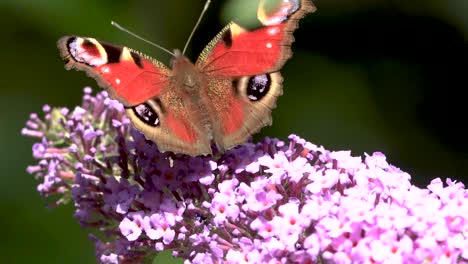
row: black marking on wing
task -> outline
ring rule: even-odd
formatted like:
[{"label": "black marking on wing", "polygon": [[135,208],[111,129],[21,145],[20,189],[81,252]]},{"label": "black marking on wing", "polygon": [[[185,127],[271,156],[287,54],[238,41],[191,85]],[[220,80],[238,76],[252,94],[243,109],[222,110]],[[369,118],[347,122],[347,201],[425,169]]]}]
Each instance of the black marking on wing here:
[{"label": "black marking on wing", "polygon": [[130,53],[135,63],[138,67],[143,69],[143,66],[141,56],[136,53],[132,51]]},{"label": "black marking on wing", "polygon": [[232,34],[230,29],[229,29],[225,31],[222,36],[222,39],[226,47],[229,48],[232,46]]},{"label": "black marking on wing", "polygon": [[107,44],[101,43],[107,54],[107,63],[116,63],[120,62],[120,57],[122,50],[121,48],[117,47]]}]

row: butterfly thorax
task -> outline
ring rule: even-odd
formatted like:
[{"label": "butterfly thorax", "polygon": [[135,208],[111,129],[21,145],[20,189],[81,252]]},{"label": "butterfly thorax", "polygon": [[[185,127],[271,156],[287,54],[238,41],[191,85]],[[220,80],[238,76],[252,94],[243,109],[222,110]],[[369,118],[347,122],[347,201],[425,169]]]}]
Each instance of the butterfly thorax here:
[{"label": "butterfly thorax", "polygon": [[200,72],[192,62],[186,57],[180,54],[173,58],[172,62],[172,67],[173,73],[172,80],[174,84],[178,87],[183,88],[188,92],[192,93],[195,92],[199,92],[203,83],[202,78],[203,78]]}]

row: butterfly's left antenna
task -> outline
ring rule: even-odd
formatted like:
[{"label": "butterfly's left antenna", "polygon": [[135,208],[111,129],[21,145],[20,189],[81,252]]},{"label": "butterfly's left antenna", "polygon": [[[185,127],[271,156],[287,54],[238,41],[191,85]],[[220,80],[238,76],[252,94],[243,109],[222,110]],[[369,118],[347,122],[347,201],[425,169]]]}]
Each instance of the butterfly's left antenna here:
[{"label": "butterfly's left antenna", "polygon": [[211,0],[207,0],[203,9],[198,19],[198,20],[195,25],[187,40],[183,50],[182,53],[183,54],[185,54],[185,52],[194,34],[194,33],[198,27],[203,17],[209,6],[211,2]]},{"label": "butterfly's left antenna", "polygon": [[139,39],[162,50],[170,54],[175,57],[176,56],[175,53],[174,53],[163,47],[148,40],[136,34],[121,26],[117,23],[113,21],[111,21],[111,24],[120,30],[125,32],[133,36],[134,37]]}]

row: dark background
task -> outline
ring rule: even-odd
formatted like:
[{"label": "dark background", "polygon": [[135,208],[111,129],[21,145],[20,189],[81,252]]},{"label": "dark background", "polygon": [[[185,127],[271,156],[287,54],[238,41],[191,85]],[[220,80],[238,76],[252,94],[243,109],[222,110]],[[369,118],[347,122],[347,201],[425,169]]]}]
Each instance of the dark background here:
[{"label": "dark background", "polygon": [[[284,93],[273,113],[273,126],[262,130],[256,139],[267,136],[285,139],[291,132],[332,150],[351,150],[354,155],[383,151],[391,163],[410,173],[414,184],[424,188],[434,177],[450,178],[468,182],[467,117],[465,90],[468,86],[467,75],[468,2],[464,0],[324,0],[316,2],[318,11],[302,20],[300,28],[295,32],[294,56],[281,71],[285,78]],[[142,35],[168,48],[182,48],[204,4],[204,0],[140,1],[91,0],[73,1],[49,0],[0,0],[1,48],[0,145],[2,178],[0,188],[1,231],[0,263],[94,263],[94,247],[72,217],[72,205],[52,210],[45,208],[46,202],[36,192],[37,181],[25,173],[26,166],[34,162],[31,156],[32,140],[19,134],[30,112],[39,112],[43,104],[72,107],[80,103],[83,86],[91,86],[98,90],[94,80],[82,73],[65,71],[55,45],[56,39],[65,34],[89,36],[133,47],[168,64],[170,56],[111,27],[110,21],[115,20]],[[248,27],[255,16],[256,0],[214,0],[188,51],[188,56],[195,59],[206,43],[231,19]]]}]

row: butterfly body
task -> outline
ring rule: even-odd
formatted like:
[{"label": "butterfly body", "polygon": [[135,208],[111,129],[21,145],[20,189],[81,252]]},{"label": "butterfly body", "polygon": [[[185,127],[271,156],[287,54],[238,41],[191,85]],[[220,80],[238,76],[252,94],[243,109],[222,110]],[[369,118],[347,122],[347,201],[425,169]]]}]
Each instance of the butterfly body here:
[{"label": "butterfly body", "polygon": [[315,9],[309,0],[280,0],[278,8],[268,15],[261,1],[258,12],[260,21],[266,26],[249,32],[231,21],[205,48],[194,64],[177,50],[171,61],[171,69],[160,62],[131,49],[85,37],[71,36],[62,37],[58,42],[62,57],[67,61],[66,68],[84,70],[109,92],[112,97],[120,101],[125,107],[132,124],[150,139],[156,142],[160,151],[171,151],[195,156],[212,153],[211,144],[215,144],[218,150],[223,151],[245,142],[251,135],[267,125],[271,125],[271,111],[276,105],[276,98],[282,94],[282,77],[278,71],[291,55],[290,45],[293,41],[292,32],[297,26],[297,20]]}]

